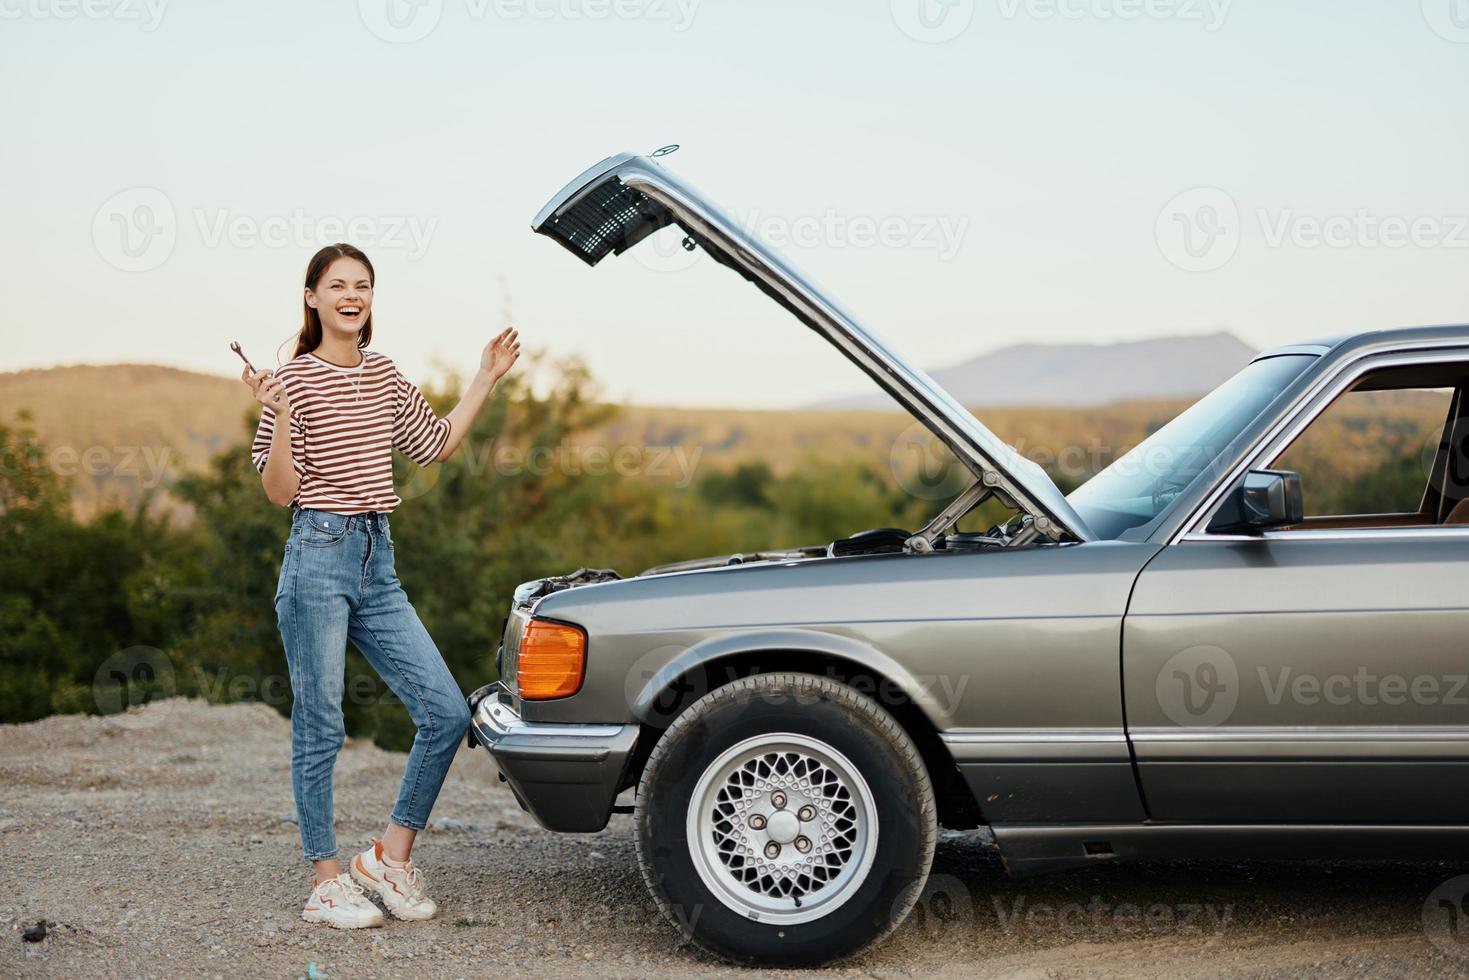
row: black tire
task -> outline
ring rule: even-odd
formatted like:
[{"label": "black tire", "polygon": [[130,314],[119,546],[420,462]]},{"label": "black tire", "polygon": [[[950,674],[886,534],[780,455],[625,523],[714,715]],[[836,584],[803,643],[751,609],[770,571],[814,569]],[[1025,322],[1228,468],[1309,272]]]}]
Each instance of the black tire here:
[{"label": "black tire", "polygon": [[[639,863],[646,882],[664,915],[688,940],[713,953],[737,962],[809,967],[852,955],[887,936],[907,916],[928,878],[937,837],[936,810],[931,782],[917,748],[896,720],[873,700],[834,680],[806,673],[755,675],[710,692],[677,717],[654,748],[639,783],[635,815]],[[859,880],[838,891],[849,896],[818,918],[798,923],[769,924],[735,910],[706,883],[689,843],[688,823],[696,785],[721,756],[753,739],[779,734],[798,736],[836,751],[858,771],[872,799],[875,843],[863,848],[872,852],[871,866]],[[813,889],[807,900],[818,905],[821,891]]]}]

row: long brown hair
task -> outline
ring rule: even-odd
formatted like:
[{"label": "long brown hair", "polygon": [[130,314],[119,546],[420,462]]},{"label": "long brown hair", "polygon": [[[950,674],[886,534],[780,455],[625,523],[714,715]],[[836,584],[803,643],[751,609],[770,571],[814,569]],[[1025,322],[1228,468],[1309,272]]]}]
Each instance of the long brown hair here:
[{"label": "long brown hair", "polygon": [[[375,271],[366,254],[354,246],[346,243],[335,243],[319,250],[310,260],[305,274],[305,288],[315,290],[330,265],[338,258],[351,258],[363,264],[368,272],[369,283],[375,286]],[[320,345],[323,333],[319,312],[308,304],[303,295],[303,323],[297,336],[293,359],[314,350]],[[360,329],[356,346],[360,349],[369,346],[372,334],[372,316],[371,312]]]}]

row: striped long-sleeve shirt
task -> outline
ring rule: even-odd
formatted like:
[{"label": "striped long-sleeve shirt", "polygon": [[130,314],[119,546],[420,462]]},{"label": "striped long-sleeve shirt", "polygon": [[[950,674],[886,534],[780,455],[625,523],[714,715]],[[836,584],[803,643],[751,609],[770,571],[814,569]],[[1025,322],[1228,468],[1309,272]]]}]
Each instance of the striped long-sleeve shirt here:
[{"label": "striped long-sleeve shirt", "polygon": [[[401,501],[393,488],[391,450],[397,448],[422,467],[433,463],[449,435],[449,420],[437,417],[418,388],[406,380],[387,356],[364,350],[362,362],[355,368],[341,368],[311,353],[298,356],[274,372],[291,400],[291,442],[294,467],[301,481],[294,504],[340,514],[393,511]],[[257,470],[263,471],[269,457],[277,414],[267,407],[262,413],[252,447],[252,459]]]}]

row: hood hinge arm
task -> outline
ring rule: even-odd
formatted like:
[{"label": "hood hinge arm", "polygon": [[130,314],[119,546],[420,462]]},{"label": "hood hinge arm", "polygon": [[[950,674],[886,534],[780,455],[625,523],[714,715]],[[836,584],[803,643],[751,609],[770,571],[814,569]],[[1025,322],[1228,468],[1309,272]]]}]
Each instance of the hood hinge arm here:
[{"label": "hood hinge arm", "polygon": [[911,553],[924,554],[932,552],[936,541],[942,536],[968,511],[981,504],[996,492],[995,485],[999,480],[995,474],[987,471],[985,479],[976,478],[952,501],[922,528],[907,539],[904,549]]}]

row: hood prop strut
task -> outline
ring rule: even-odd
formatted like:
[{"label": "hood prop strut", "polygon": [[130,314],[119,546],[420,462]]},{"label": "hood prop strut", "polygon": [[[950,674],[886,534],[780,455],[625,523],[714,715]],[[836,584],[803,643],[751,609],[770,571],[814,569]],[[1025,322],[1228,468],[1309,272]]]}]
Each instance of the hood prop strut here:
[{"label": "hood prop strut", "polygon": [[[909,537],[905,543],[905,550],[917,554],[925,554],[933,552],[937,540],[949,531],[966,512],[982,504],[991,497],[1000,493],[997,488],[999,476],[992,471],[986,470],[983,477],[974,479],[963,491],[921,529]],[[1006,500],[1006,505],[1015,509],[1013,502]]]}]

